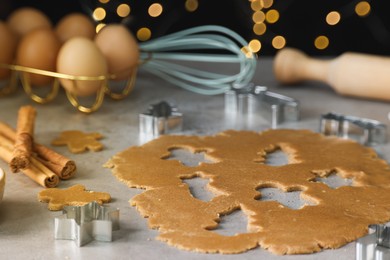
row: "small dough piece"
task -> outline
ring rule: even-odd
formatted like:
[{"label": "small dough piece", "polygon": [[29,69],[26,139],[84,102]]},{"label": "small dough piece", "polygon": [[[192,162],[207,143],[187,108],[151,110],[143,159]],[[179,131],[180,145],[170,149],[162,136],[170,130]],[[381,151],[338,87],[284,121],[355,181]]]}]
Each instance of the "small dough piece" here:
[{"label": "small dough piece", "polygon": [[96,141],[104,137],[100,134],[95,132],[93,133],[86,133],[76,130],[68,130],[70,131],[65,131],[61,133],[59,137],[52,141],[52,145],[58,146],[67,145],[68,149],[73,153],[81,153],[87,151],[85,150],[90,150],[95,152],[103,150],[103,146],[100,142]]},{"label": "small dough piece", "polygon": [[[166,135],[140,146],[133,146],[115,155],[106,163],[106,167],[110,167],[117,178],[131,187],[146,189],[144,192],[133,197],[130,202],[143,216],[148,218],[149,227],[160,231],[158,239],[181,249],[207,253],[222,253],[226,254],[239,253],[259,246],[276,254],[300,254],[317,252],[326,249],[338,248],[367,234],[369,224],[384,223],[390,221],[390,168],[386,161],[379,158],[373,149],[361,145],[353,141],[332,137],[326,137],[308,130],[277,129],[259,133],[247,131],[226,131],[213,136],[188,136]],[[313,203],[294,210],[276,201],[261,200],[261,188],[277,188],[283,192],[300,191],[300,197]],[[222,216],[240,209],[248,218],[248,231],[230,236],[222,235],[214,231],[218,226]],[[202,163],[195,167],[188,167],[175,160],[166,160],[174,149],[186,149],[193,153],[206,152],[205,157],[213,163]],[[199,200],[191,195],[190,187],[182,181],[196,176],[209,179],[207,187],[216,196],[208,201]],[[333,188],[317,180],[334,175],[352,181],[352,185]],[[267,155],[278,150],[284,152],[288,158],[288,164],[274,166],[267,164]]]},{"label": "small dough piece", "polygon": [[64,206],[82,206],[91,202],[95,201],[100,204],[110,202],[111,198],[110,193],[89,191],[82,185],[78,184],[71,187],[67,189],[49,188],[42,191],[38,194],[38,199],[40,202],[44,202],[48,203],[48,210],[55,211],[62,210]]}]

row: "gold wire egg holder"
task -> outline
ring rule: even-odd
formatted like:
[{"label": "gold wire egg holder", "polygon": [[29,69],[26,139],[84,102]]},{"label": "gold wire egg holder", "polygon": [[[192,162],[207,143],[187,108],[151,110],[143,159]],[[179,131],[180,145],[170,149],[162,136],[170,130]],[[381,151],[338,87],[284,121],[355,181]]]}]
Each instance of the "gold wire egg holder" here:
[{"label": "gold wire egg holder", "polygon": [[[91,113],[97,111],[102,106],[104,98],[106,95],[115,100],[120,100],[128,96],[134,88],[137,69],[132,69],[129,77],[119,93],[113,91],[110,86],[109,81],[116,79],[116,75],[104,75],[92,77],[90,76],[77,76],[54,72],[24,66],[5,64],[0,63],[0,68],[5,69],[9,69],[11,73],[10,77],[0,89],[0,97],[6,96],[16,91],[18,83],[18,76],[20,79],[25,92],[35,103],[44,104],[49,103],[57,97],[60,87],[60,79],[63,79],[72,81],[73,89],[78,90],[78,81],[100,81],[100,86],[96,94],[95,100],[92,105],[88,107],[81,104],[77,95],[66,89],[65,90],[66,95],[70,103],[79,111],[85,113]],[[30,74],[35,74],[44,76],[53,77],[54,79],[53,83],[51,84],[49,92],[42,96],[35,93],[34,88],[31,83],[29,77]]]}]

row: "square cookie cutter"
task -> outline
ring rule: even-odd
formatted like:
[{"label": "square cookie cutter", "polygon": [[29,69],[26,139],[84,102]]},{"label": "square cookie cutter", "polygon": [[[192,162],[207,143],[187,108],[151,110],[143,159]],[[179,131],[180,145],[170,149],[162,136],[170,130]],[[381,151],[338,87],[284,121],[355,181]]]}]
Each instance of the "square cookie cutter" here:
[{"label": "square cookie cutter", "polygon": [[55,218],[54,227],[54,235],[56,240],[74,240],[76,244],[80,247],[94,240],[108,242],[112,241],[112,231],[119,230],[119,209],[114,209],[110,207],[102,206],[94,201],[83,206],[66,206],[63,210],[63,215]]},{"label": "square cookie cutter", "polygon": [[330,112],[321,116],[320,125],[320,132],[326,135],[333,135],[338,136],[344,138],[348,138],[353,139],[359,142],[364,145],[372,146],[386,143],[387,126],[379,121],[366,118],[356,117],[357,116],[344,115]]},{"label": "square cookie cutter", "polygon": [[356,260],[383,260],[390,259],[390,222],[385,224],[381,224],[371,225],[369,228],[369,235],[368,235],[357,240],[356,245]]},{"label": "square cookie cutter", "polygon": [[299,101],[289,97],[276,93],[268,91],[266,86],[255,86],[254,84],[250,84],[243,88],[233,88],[225,93],[225,115],[227,115],[228,119],[234,121],[239,124],[246,121],[251,125],[255,119],[256,121],[256,116],[260,115],[267,120],[271,124],[271,128],[277,128],[280,123],[287,121],[298,121],[300,117],[300,108]]},{"label": "square cookie cutter", "polygon": [[156,104],[153,104],[149,106],[146,112],[139,114],[139,130],[141,135],[153,137],[157,137],[160,135],[179,132],[182,130],[183,120],[183,114],[178,111],[177,107],[165,101],[163,101]]}]

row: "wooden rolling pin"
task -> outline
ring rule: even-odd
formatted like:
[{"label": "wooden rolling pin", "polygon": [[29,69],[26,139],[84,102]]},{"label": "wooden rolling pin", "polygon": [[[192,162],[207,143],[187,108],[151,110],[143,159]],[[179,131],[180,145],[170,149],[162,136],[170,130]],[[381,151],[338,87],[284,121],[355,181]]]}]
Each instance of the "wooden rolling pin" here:
[{"label": "wooden rolling pin", "polygon": [[281,83],[288,84],[294,84],[306,80],[314,80],[323,82],[328,84],[337,92],[343,95],[347,95],[373,99],[390,100],[390,58],[386,57],[364,54],[348,52],[332,59],[315,59],[309,57],[301,51],[291,48],[284,48],[277,53],[274,62],[274,72],[276,77]]}]

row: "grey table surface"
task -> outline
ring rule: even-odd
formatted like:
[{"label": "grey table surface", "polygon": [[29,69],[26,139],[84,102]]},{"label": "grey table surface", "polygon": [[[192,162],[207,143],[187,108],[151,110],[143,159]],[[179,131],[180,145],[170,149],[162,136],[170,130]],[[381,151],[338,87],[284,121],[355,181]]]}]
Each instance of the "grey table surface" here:
[{"label": "grey table surface", "polygon": [[[224,95],[204,96],[183,90],[147,73],[141,71],[138,76],[135,89],[131,95],[120,101],[116,101],[106,98],[102,107],[95,113],[88,115],[76,111],[67,100],[63,92],[51,103],[44,105],[34,104],[21,89],[15,94],[0,99],[0,119],[15,127],[19,107],[28,104],[35,106],[38,112],[35,127],[35,138],[37,142],[49,146],[52,140],[65,130],[79,130],[87,132],[98,132],[104,135],[102,142],[106,148],[100,152],[88,152],[80,154],[71,154],[66,147],[52,147],[57,151],[77,161],[78,171],[76,177],[70,180],[61,182],[59,188],[64,188],[81,183],[91,190],[109,192],[113,199],[109,206],[120,208],[120,230],[113,233],[113,242],[102,242],[94,241],[82,247],[77,247],[73,241],[55,240],[53,235],[54,219],[62,213],[47,210],[47,204],[38,202],[37,195],[42,188],[22,174],[11,174],[4,162],[0,160],[0,167],[6,171],[7,175],[4,198],[0,205],[0,259],[287,259],[355,259],[355,242],[350,243],[336,250],[327,250],[309,255],[277,256],[259,248],[240,254],[231,255],[205,254],[179,250],[155,239],[158,231],[148,229],[147,219],[142,218],[135,208],[129,205],[129,199],[143,191],[129,188],[114,177],[110,170],[101,167],[111,156],[131,146],[140,144],[138,129],[138,114],[144,112],[148,105],[164,100],[175,103],[184,115],[183,134],[207,135],[226,130],[223,113],[224,109]],[[298,99],[301,104],[301,120],[292,124],[281,125],[281,127],[301,128],[318,131],[320,115],[330,111],[378,120],[386,124],[389,123],[388,115],[390,107],[386,102],[339,96],[328,86],[321,83],[307,82],[293,86],[282,86],[275,80],[272,69],[272,58],[259,57],[257,70],[253,83],[266,86],[272,91]],[[379,150],[385,160],[390,161],[390,145],[386,144]],[[228,73],[234,69],[223,65],[220,69]],[[264,130],[268,125],[260,125],[257,130]]]}]

